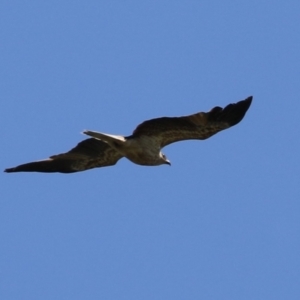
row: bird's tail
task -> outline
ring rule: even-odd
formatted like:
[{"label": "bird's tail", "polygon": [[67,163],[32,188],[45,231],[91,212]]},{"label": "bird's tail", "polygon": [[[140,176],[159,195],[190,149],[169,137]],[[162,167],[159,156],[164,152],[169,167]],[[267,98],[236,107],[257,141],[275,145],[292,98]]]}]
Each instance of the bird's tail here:
[{"label": "bird's tail", "polygon": [[126,140],[123,136],[107,134],[102,133],[93,131],[85,130],[83,133],[94,138],[101,140],[105,142],[114,147],[117,143],[117,145],[123,144]]}]

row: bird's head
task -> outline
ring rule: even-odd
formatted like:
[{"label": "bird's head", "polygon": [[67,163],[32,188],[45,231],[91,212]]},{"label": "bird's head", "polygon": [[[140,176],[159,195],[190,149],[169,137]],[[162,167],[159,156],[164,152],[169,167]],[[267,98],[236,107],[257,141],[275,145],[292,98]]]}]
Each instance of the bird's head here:
[{"label": "bird's head", "polygon": [[171,166],[171,162],[167,159],[166,155],[162,153],[160,153],[160,157],[162,162],[162,164],[169,164],[167,165]]}]

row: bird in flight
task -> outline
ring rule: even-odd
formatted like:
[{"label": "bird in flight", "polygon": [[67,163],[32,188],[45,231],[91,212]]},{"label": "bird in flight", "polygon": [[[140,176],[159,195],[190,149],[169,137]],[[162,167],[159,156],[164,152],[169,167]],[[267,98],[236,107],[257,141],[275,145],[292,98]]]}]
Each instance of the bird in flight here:
[{"label": "bird in flight", "polygon": [[223,108],[217,106],[208,112],[199,112],[193,115],[178,117],[165,117],[157,118],[145,121],[137,126],[132,135],[128,136],[123,136],[107,134],[87,130],[82,133],[92,137],[81,142],[77,146],[65,153],[51,156],[47,159],[23,164],[16,167],[4,169],[6,173],[17,172],[44,172],[49,173],[53,172],[68,173],[83,171],[95,168],[115,165],[121,158],[125,157],[135,164],[147,166],[156,166],[164,164],[171,164],[167,158],[161,151],[162,148],[172,143],[185,140],[203,140],[208,138],[222,130],[229,128],[237,124],[242,120],[251,104],[252,100],[252,96],[233,104],[230,104]]}]

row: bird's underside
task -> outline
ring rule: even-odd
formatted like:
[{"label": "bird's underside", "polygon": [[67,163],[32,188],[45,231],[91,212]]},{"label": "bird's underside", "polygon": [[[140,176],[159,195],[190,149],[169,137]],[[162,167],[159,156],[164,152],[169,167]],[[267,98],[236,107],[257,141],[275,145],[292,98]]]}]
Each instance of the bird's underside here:
[{"label": "bird's underside", "polygon": [[62,154],[54,155],[47,159],[23,164],[13,168],[6,169],[5,172],[44,172],[48,173],[52,172],[69,173],[77,172],[99,167],[111,166],[117,163],[120,158],[125,157],[136,164],[148,166],[153,166],[171,163],[161,151],[163,147],[175,142],[192,139],[203,140],[208,138],[222,130],[226,129],[235,125],[241,121],[246,113],[252,102],[252,96],[233,104],[229,104],[225,108],[215,107],[209,112],[200,112],[192,115],[180,117],[163,117],[149,120],[144,122],[137,126],[132,135],[126,137],[114,135],[110,135],[92,131],[84,131],[84,133],[92,137],[81,142],[75,147],[68,152]]}]

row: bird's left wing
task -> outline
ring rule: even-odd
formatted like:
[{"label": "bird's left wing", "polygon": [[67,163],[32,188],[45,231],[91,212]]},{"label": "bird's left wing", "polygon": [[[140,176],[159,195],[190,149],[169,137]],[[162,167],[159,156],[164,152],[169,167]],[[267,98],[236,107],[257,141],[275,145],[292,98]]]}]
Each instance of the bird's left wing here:
[{"label": "bird's left wing", "polygon": [[153,119],[144,122],[137,126],[132,135],[134,137],[148,136],[154,139],[160,147],[163,147],[174,142],[185,140],[194,139],[204,140],[210,137],[220,131],[235,125],[241,121],[246,113],[252,102],[252,97],[249,97],[244,100],[238,102],[234,104],[228,104],[225,108],[215,107],[209,112],[200,112],[192,115],[180,117],[165,117]]},{"label": "bird's left wing", "polygon": [[5,172],[11,173],[12,172],[43,172],[50,173],[55,172],[66,173],[70,173],[87,170],[92,168],[110,166],[116,164],[119,159],[123,157],[121,154],[104,142],[93,138],[89,138],[81,142],[75,147],[68,152],[56,155],[54,155],[47,159],[23,164],[13,168],[6,169]]}]

